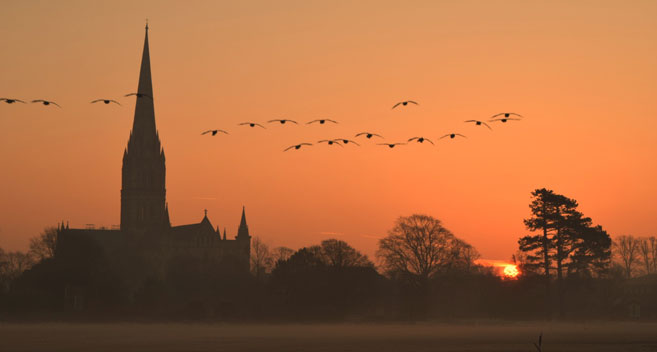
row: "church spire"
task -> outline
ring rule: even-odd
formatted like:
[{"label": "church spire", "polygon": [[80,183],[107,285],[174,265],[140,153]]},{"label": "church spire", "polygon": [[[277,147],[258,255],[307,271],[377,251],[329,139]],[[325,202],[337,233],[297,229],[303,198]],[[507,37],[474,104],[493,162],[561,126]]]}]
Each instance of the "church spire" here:
[{"label": "church spire", "polygon": [[156,141],[159,149],[159,141],[157,135],[157,131],[155,123],[154,105],[154,101],[151,73],[148,34],[148,23],[145,29],[145,36],[141,64],[137,93],[141,95],[136,97],[136,104],[133,125],[133,129],[132,133],[139,139],[146,139],[152,143]]},{"label": "church spire", "polygon": [[245,208],[243,205],[243,207],[240,224],[238,229],[237,238],[250,238],[248,227],[246,220],[245,212]]},{"label": "church spire", "polygon": [[156,126],[155,121],[148,35],[148,25],[146,25],[145,34],[137,92],[133,124],[127,147],[124,151],[123,160],[121,199],[121,230],[147,230],[171,226],[166,201],[165,180],[166,176],[165,159]]}]

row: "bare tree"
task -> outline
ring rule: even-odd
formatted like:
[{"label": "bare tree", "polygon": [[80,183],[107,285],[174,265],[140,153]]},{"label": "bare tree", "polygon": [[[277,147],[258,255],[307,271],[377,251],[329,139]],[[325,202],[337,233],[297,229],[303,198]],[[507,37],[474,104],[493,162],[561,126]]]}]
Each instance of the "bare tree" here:
[{"label": "bare tree", "polygon": [[642,238],[638,239],[639,243],[638,248],[639,255],[643,263],[644,269],[646,274],[651,274],[656,272],[657,266],[657,240],[654,236],[647,238]]},{"label": "bare tree", "polygon": [[22,252],[5,252],[0,249],[0,289],[6,291],[10,289],[12,282],[16,279],[25,271],[32,267],[34,263],[30,255]]},{"label": "bare tree", "polygon": [[294,250],[287,247],[278,247],[274,249],[273,248],[272,254],[274,265],[280,261],[284,261],[288,259],[293,255],[295,251]]},{"label": "bare tree", "polygon": [[270,272],[273,262],[273,258],[268,245],[263,242],[259,237],[254,237],[251,241],[250,263],[252,273],[257,279],[261,280],[266,273]]},{"label": "bare tree", "polygon": [[615,250],[615,254],[620,260],[621,266],[622,264],[626,278],[631,278],[633,273],[636,269],[636,267],[639,263],[639,240],[631,235],[624,235],[618,237],[613,243]]},{"label": "bare tree", "polygon": [[39,236],[31,238],[30,241],[28,254],[33,257],[36,262],[39,262],[46,259],[54,257],[56,249],[58,232],[55,227],[46,227],[43,231]]},{"label": "bare tree", "polygon": [[467,262],[469,267],[476,256],[473,248],[457,238],[436,219],[430,216],[417,214],[407,217],[401,217],[397,220],[393,229],[389,231],[388,236],[380,240],[377,256],[384,270],[390,274],[401,274],[415,279],[416,283],[422,286],[426,285],[430,279],[442,271]]},{"label": "bare tree", "polygon": [[343,267],[363,267],[372,266],[372,264],[367,257],[356,250],[345,242],[337,239],[329,239],[321,242],[321,252],[329,266],[342,268]]}]

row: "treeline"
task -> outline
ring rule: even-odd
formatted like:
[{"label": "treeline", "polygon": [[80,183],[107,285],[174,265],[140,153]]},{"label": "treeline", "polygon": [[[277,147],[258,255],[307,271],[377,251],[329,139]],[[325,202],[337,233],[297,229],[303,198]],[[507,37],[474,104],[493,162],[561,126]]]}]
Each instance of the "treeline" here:
[{"label": "treeline", "polygon": [[613,242],[607,232],[579,211],[575,200],[546,189],[538,189],[532,193],[529,217],[523,221],[530,234],[520,237],[518,251],[512,258],[521,271],[516,278],[503,277],[491,267],[476,264],[479,254],[476,249],[444,227],[440,220],[426,215],[402,216],[379,242],[375,258],[369,258],[343,240],[331,239],[296,250],[284,247],[273,248],[254,237],[251,244],[251,272],[239,274],[231,263],[196,255],[180,255],[166,262],[158,261],[158,254],[139,243],[111,254],[112,260],[92,246],[80,251],[77,256],[54,256],[57,249],[57,230],[49,229],[32,239],[28,253],[0,251],[0,319],[181,319],[291,321],[305,320],[326,321],[362,320],[487,319],[598,319],[627,317],[628,283],[636,276],[650,277],[656,270],[656,239],[620,236]]}]

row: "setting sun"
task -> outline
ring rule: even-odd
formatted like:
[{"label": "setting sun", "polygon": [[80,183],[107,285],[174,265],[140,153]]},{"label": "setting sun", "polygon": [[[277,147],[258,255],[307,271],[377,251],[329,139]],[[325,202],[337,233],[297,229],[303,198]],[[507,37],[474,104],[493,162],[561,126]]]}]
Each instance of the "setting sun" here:
[{"label": "setting sun", "polygon": [[515,278],[519,275],[519,271],[516,265],[506,265],[503,272],[505,277],[510,278]]}]

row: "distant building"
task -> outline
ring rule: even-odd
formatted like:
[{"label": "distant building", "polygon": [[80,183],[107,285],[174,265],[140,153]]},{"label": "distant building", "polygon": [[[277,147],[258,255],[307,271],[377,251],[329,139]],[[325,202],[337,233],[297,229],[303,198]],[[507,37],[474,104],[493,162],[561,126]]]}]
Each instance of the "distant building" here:
[{"label": "distant building", "polygon": [[58,228],[58,244],[55,256],[73,262],[80,256],[81,248],[92,248],[110,260],[130,250],[144,262],[148,263],[148,270],[161,272],[171,259],[180,256],[191,256],[219,265],[227,265],[231,270],[245,273],[249,272],[250,238],[244,207],[242,211],[240,224],[234,239],[227,239],[225,227],[222,235],[218,227],[214,227],[207,216],[207,210],[200,223],[177,226],[171,226],[166,198],[165,180],[166,176],[165,155],[161,145],[155,121],[153,91],[152,87],[147,25],[139,80],[133,126],[123,157],[120,224],[120,228],[96,229],[92,226],[82,229],[74,229],[62,223]]}]

